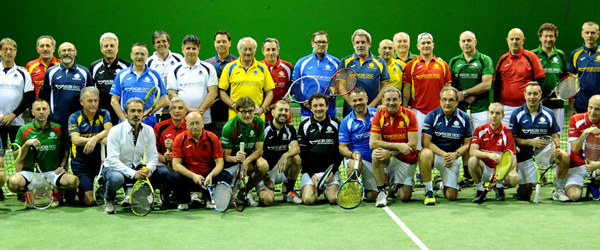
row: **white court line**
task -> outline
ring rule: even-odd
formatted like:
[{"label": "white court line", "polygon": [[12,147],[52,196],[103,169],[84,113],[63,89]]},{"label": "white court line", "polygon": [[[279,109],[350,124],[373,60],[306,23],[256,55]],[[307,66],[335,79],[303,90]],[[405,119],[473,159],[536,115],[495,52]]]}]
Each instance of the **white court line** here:
[{"label": "white court line", "polygon": [[425,250],[429,250],[425,244],[404,224],[395,214],[387,207],[382,208],[387,212],[390,217],[396,222],[398,226],[400,226],[403,231],[411,238],[420,249]]}]

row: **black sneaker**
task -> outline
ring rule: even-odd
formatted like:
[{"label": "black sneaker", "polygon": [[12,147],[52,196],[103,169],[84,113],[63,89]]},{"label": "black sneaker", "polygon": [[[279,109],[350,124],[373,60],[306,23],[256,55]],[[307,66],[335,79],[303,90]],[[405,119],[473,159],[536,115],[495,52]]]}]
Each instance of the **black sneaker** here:
[{"label": "black sneaker", "polygon": [[474,186],[474,183],[472,179],[464,178],[466,177],[461,177],[461,180],[459,181],[459,185],[461,188],[472,187]]},{"label": "black sneaker", "polygon": [[504,188],[497,188],[495,187],[494,189],[496,193],[496,200],[501,201],[506,201],[506,197],[504,192]]},{"label": "black sneaker", "polygon": [[25,202],[25,198],[24,194],[17,194],[17,200],[23,202]]},{"label": "black sneaker", "polygon": [[4,201],[6,198],[6,197],[2,189],[0,187],[0,201]]},{"label": "black sneaker", "polygon": [[388,193],[388,197],[393,198],[397,198],[396,194],[398,189],[398,188],[397,184],[391,184],[393,185],[389,185]]},{"label": "black sneaker", "polygon": [[475,203],[483,203],[486,199],[487,191],[484,190],[484,191],[477,190],[476,196],[473,198],[472,202]]}]

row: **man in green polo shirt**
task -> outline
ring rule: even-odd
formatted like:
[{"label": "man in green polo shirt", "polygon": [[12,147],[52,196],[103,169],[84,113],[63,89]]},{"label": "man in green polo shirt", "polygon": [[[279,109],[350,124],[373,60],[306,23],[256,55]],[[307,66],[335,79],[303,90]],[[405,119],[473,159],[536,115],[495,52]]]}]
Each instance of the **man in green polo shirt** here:
[{"label": "man in green polo shirt", "polygon": [[[546,75],[543,90],[542,98],[546,98],[552,91],[560,79],[568,74],[568,65],[567,58],[563,51],[555,47],[555,43],[558,35],[558,30],[556,26],[550,23],[543,23],[538,30],[538,36],[541,43],[539,47],[532,50],[540,59]],[[542,104],[546,107],[552,109],[562,133],[565,121],[564,106],[564,101],[557,101],[547,100]],[[551,98],[556,97],[554,93]]]},{"label": "man in green polo shirt", "polygon": [[[475,34],[470,31],[465,31],[460,35],[459,44],[463,53],[451,59],[449,65],[452,76],[452,85],[459,90],[459,107],[464,111],[471,110],[470,114],[473,127],[472,129],[488,123],[487,111],[490,104],[489,91],[491,87],[494,71],[494,66],[490,57],[476,50],[477,40]],[[470,174],[468,170],[467,161],[469,157],[469,151],[463,155],[463,166],[464,174],[460,182],[461,186],[465,186],[472,183]]]},{"label": "man in green polo shirt", "polygon": [[[61,153],[64,149],[61,140],[61,128],[59,124],[53,123],[48,120],[50,110],[48,102],[43,99],[38,99],[33,103],[32,114],[35,118],[33,122],[21,126],[18,131],[15,143],[21,145],[21,158],[18,160],[24,160],[23,169],[17,168],[17,173],[10,177],[8,182],[8,186],[11,192],[19,193],[23,193],[27,192],[27,187],[33,175],[35,162],[33,152],[30,152],[30,147],[35,147],[37,151],[38,164],[48,179],[52,181],[52,185],[61,191],[66,191],[75,190],[79,184],[79,179],[75,176],[67,172],[68,170],[67,162],[61,157]],[[33,207],[30,200],[26,199],[25,206],[28,208]],[[57,207],[59,203],[55,195],[52,207]]]}]

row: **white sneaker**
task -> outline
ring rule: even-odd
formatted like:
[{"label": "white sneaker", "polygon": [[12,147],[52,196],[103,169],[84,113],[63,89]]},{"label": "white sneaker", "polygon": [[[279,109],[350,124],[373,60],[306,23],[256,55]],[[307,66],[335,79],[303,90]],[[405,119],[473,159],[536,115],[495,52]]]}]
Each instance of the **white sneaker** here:
[{"label": "white sneaker", "polygon": [[248,193],[246,197],[246,199],[248,203],[249,206],[254,207],[255,207],[259,206],[259,203],[255,200],[253,195],[252,193]]},{"label": "white sneaker", "polygon": [[108,214],[114,214],[116,213],[115,206],[113,201],[107,201],[105,205],[105,207],[104,211]]},{"label": "white sneaker", "polygon": [[570,201],[570,198],[564,193],[564,189],[559,189],[557,190],[553,190],[553,193],[552,200],[557,200],[562,202],[569,201]]},{"label": "white sneaker", "polygon": [[126,195],[122,202],[119,204],[124,207],[128,207],[131,206],[130,197],[129,195]]},{"label": "white sneaker", "polygon": [[302,204],[302,200],[300,196],[297,192],[293,191],[291,191],[284,196],[285,202],[295,204]]},{"label": "white sneaker", "polygon": [[210,201],[206,201],[206,206],[204,207],[208,210],[214,210],[214,206],[212,202],[209,200]]},{"label": "white sneaker", "polygon": [[384,192],[379,192],[376,203],[376,207],[383,207],[387,206],[387,194]]},{"label": "white sneaker", "polygon": [[191,199],[190,199],[192,204],[200,204],[202,203],[202,199],[199,197],[199,193],[197,192],[191,192],[190,195]]},{"label": "white sneaker", "polygon": [[181,211],[186,211],[190,208],[189,207],[187,203],[183,203],[178,205],[178,210]]}]

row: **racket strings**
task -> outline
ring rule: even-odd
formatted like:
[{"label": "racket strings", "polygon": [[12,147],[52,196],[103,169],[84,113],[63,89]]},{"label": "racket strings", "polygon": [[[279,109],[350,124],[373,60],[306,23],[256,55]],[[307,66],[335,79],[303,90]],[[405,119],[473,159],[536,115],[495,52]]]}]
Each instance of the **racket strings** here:
[{"label": "racket strings", "polygon": [[579,88],[577,80],[575,77],[568,77],[568,78],[564,80],[559,83],[556,89],[556,96],[562,99],[566,99],[569,98],[573,96],[578,92]]},{"label": "racket strings", "polygon": [[502,155],[500,163],[496,166],[495,173],[495,179],[499,181],[502,181],[506,176],[510,170],[512,163],[512,153],[509,151],[505,151]]},{"label": "racket strings", "polygon": [[224,184],[217,184],[215,187],[213,198],[214,204],[217,210],[222,211],[226,210],[229,206],[231,202],[231,197],[233,196],[232,189],[228,186]]},{"label": "racket strings", "polygon": [[357,182],[352,181],[343,185],[340,189],[338,195],[338,202],[340,206],[349,208],[350,207],[354,207],[361,203],[363,193],[361,185]]},{"label": "racket strings", "polygon": [[600,137],[599,137],[595,135],[591,134],[587,136],[587,137],[584,144],[584,156],[587,161],[599,161],[600,159]]},{"label": "racket strings", "polygon": [[357,82],[356,73],[351,70],[345,70],[343,71],[338,73],[333,82],[335,87],[339,94],[340,93],[344,93],[354,88]]},{"label": "racket strings", "polygon": [[133,211],[139,214],[145,214],[149,212],[152,208],[154,201],[153,193],[151,188],[148,184],[144,182],[144,183],[140,185],[136,185],[131,192],[131,207]]},{"label": "racket strings", "polygon": [[293,84],[290,89],[290,98],[293,100],[301,102],[305,101],[308,99],[304,93],[304,83],[295,83],[297,84]]}]

